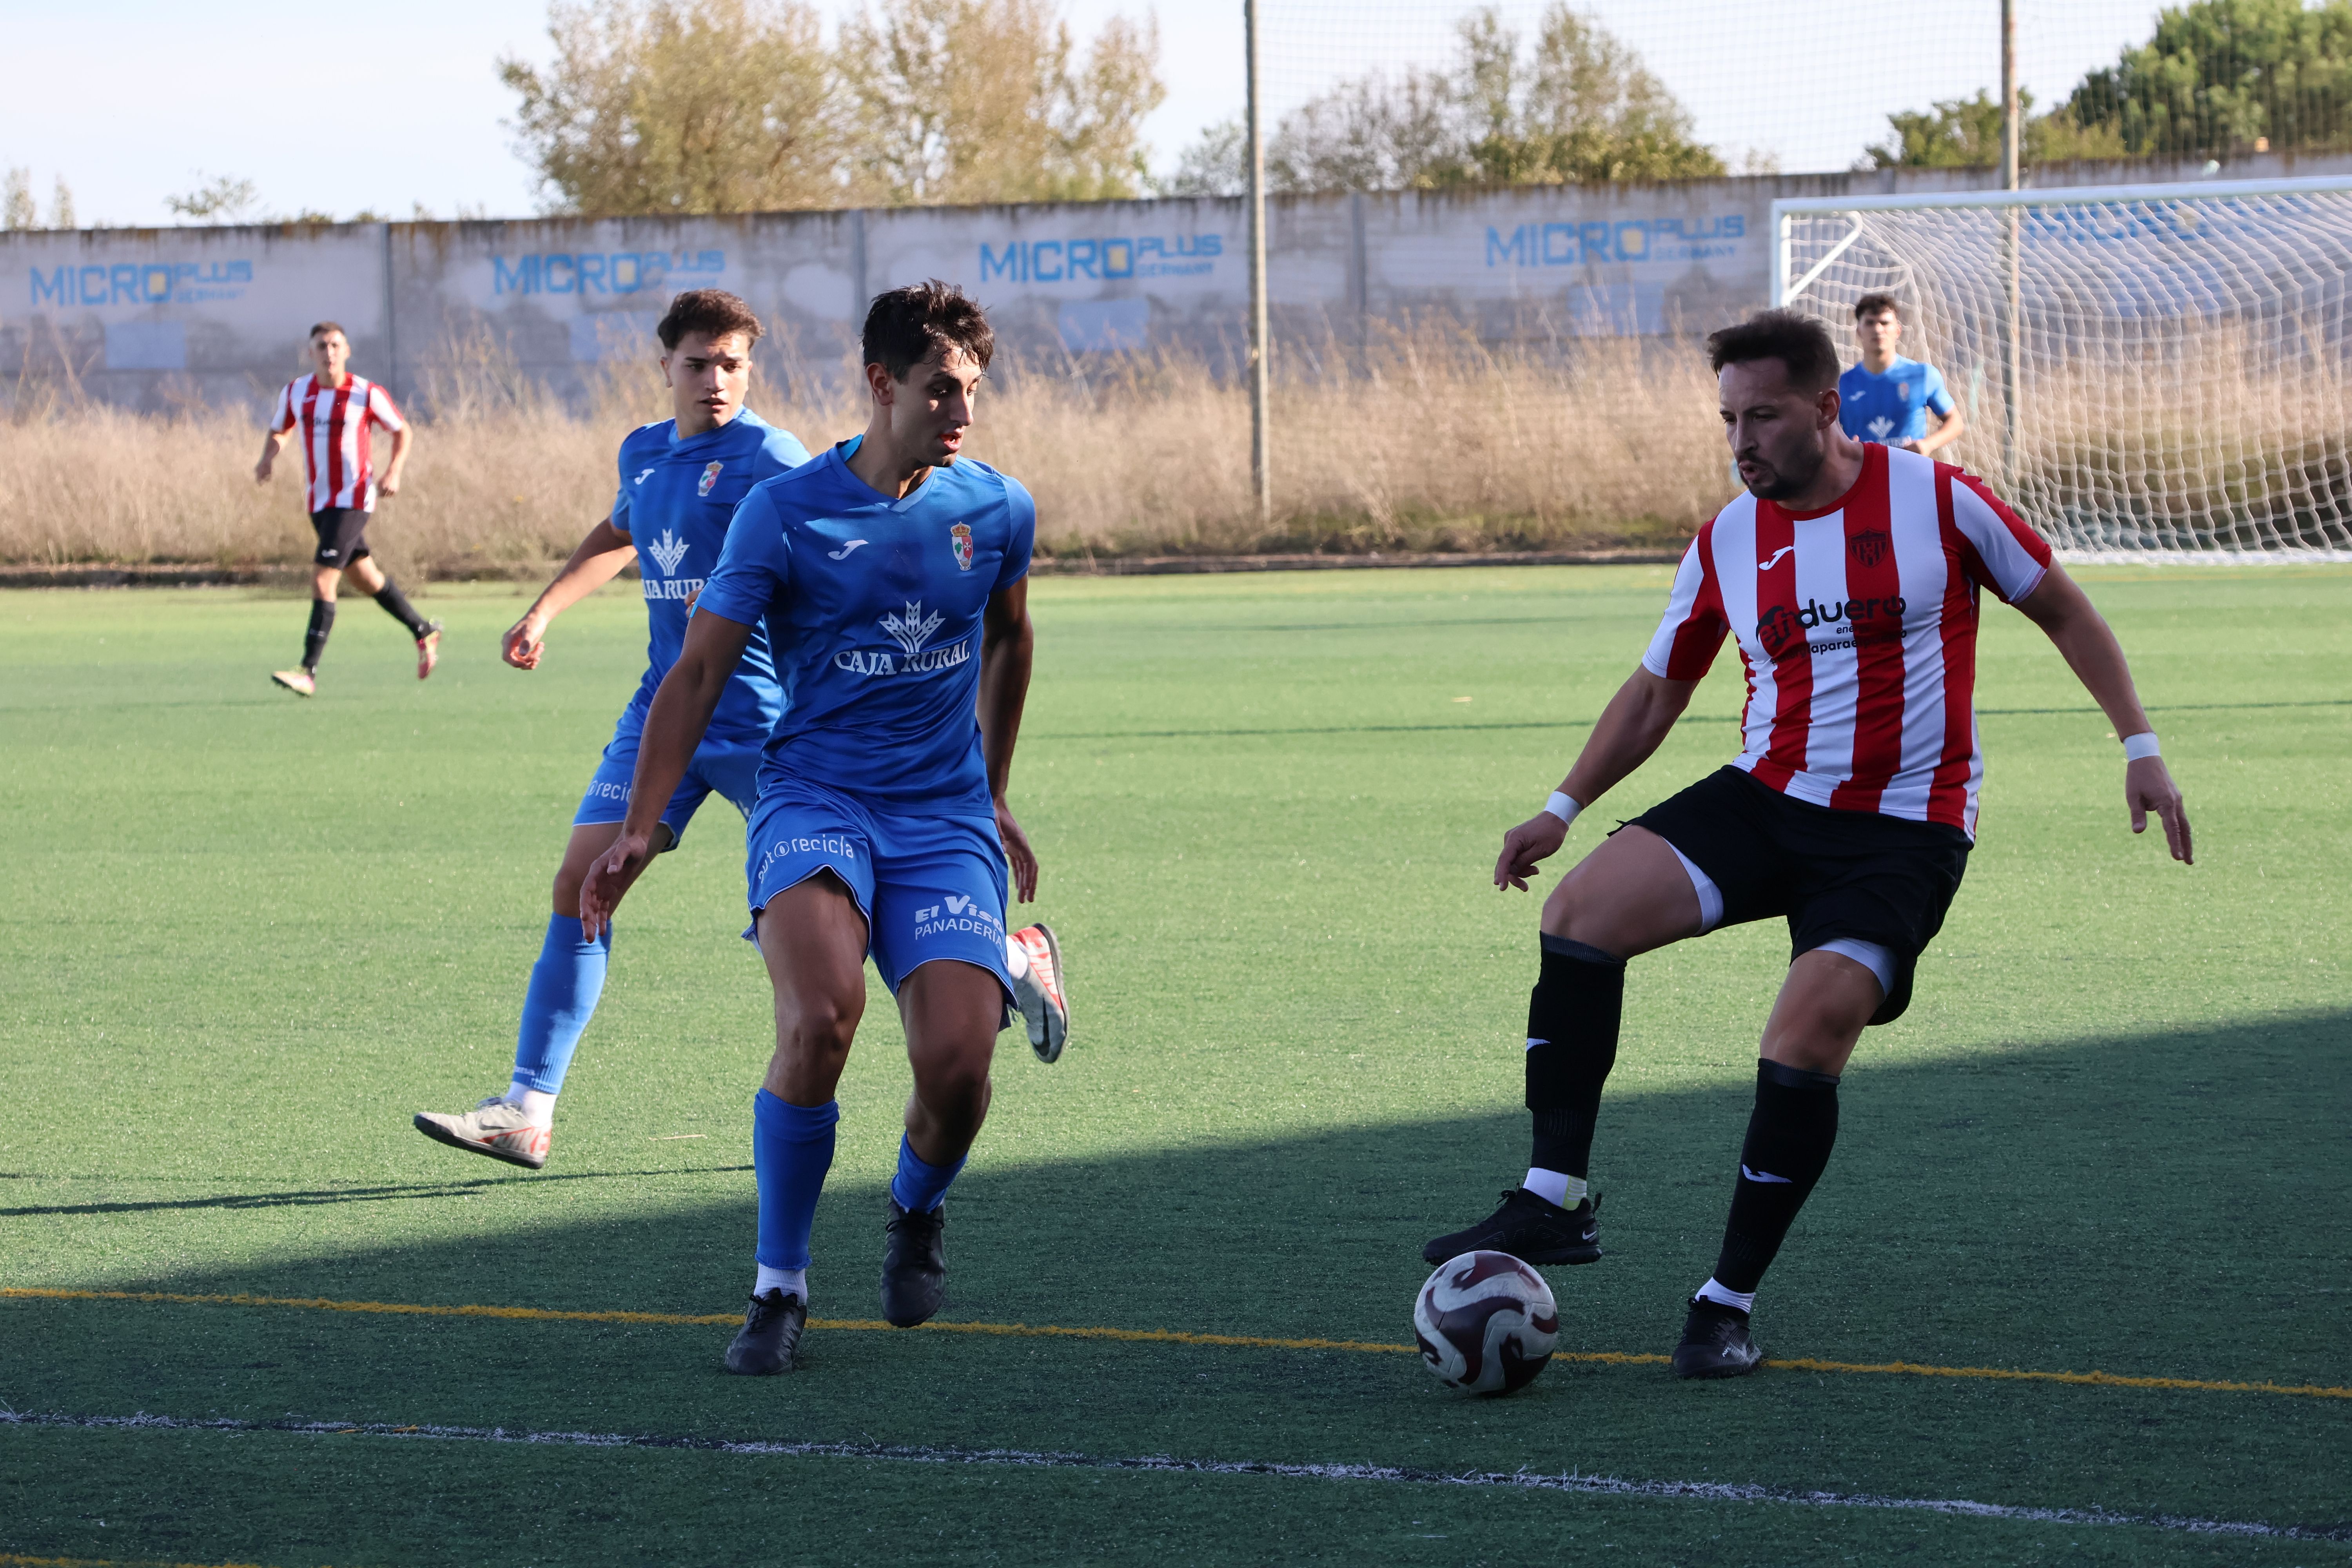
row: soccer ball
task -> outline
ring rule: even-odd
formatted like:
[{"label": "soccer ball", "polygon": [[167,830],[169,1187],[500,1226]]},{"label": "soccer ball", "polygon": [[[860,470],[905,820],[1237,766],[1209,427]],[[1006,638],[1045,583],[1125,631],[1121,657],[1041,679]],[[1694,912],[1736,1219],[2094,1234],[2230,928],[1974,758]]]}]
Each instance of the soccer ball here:
[{"label": "soccer ball", "polygon": [[1419,1293],[1413,1315],[1418,1347],[1429,1372],[1448,1385],[1488,1396],[1510,1393],[1535,1380],[1555,1351],[1559,1326],[1557,1305],[1548,1284],[1535,1269],[1515,1257],[1494,1251],[1475,1251],[1455,1257],[1433,1272]]}]

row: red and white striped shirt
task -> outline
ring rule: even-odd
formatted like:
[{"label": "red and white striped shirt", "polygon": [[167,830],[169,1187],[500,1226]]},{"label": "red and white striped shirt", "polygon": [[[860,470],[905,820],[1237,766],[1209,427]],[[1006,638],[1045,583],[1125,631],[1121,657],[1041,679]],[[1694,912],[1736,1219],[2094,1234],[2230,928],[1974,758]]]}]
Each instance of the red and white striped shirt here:
[{"label": "red and white striped shirt", "polygon": [[280,393],[270,426],[271,432],[283,432],[299,423],[308,479],[308,510],[314,512],[335,507],[372,510],[376,498],[371,447],[371,426],[378,425],[394,433],[404,428],[403,417],[385,388],[359,376],[348,374],[341,388],[323,384],[315,374],[306,374],[289,384]]},{"label": "red and white striped shirt", "polygon": [[2052,560],[2048,545],[1974,477],[1917,454],[1866,443],[1862,477],[1839,501],[1819,511],[1795,512],[1744,494],[1703,527],[1678,566],[1668,609],[1643,660],[1644,668],[1671,680],[1696,680],[1706,672],[1727,631],[1738,640],[1748,686],[1738,765],[1771,788],[1819,805],[1950,825],[1974,837],[1982,766],[1972,703],[1980,586],[2011,603],[2034,590]]}]

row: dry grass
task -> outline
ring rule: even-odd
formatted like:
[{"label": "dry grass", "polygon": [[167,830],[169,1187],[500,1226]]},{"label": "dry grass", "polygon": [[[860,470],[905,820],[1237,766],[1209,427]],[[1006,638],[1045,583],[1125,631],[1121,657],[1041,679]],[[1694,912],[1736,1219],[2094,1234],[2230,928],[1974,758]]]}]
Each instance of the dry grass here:
[{"label": "dry grass", "polygon": [[[1004,367],[982,399],[973,451],[1024,479],[1039,499],[1041,549],[1055,555],[1569,547],[1666,542],[1686,536],[1728,493],[1709,376],[1688,347],[1606,342],[1552,358],[1498,353],[1435,329],[1279,359],[1273,452],[1277,516],[1262,525],[1251,502],[1247,399],[1200,362],[1171,357]],[[188,563],[268,566],[306,561],[312,544],[292,463],[265,489],[249,474],[261,437],[249,414],[201,408],[146,417],[22,391],[0,421],[0,562],[17,564]],[[371,540],[394,571],[441,577],[535,575],[562,559],[611,501],[614,447],[631,425],[666,413],[664,394],[649,372],[618,371],[583,415],[556,406],[484,342],[446,344],[415,402],[426,409],[401,496],[384,503]],[[855,404],[759,397],[753,405],[814,446],[852,434],[864,421]],[[795,374],[795,389],[824,379]]]}]

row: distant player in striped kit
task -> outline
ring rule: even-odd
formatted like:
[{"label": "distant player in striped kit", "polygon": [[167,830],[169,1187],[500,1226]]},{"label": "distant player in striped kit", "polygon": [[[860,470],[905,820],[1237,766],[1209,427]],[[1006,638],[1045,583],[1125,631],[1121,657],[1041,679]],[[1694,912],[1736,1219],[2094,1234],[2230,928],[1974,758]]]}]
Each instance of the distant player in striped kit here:
[{"label": "distant player in striped kit", "polygon": [[[314,556],[314,595],[301,662],[296,668],[273,672],[272,681],[304,697],[315,695],[317,668],[333,624],[339,583],[347,573],[408,631],[416,642],[418,679],[428,677],[436,662],[441,623],[424,619],[374,562],[364,533],[378,495],[396,495],[413,437],[387,390],[348,372],[351,343],[340,324],[325,321],[312,327],[308,342],[316,369],[281,389],[255,473],[257,482],[268,483],[284,444],[299,429],[306,470],[306,504],[319,542]],[[393,434],[393,453],[379,480],[373,471],[371,436],[377,426]]]},{"label": "distant player in striped kit", "polygon": [[1749,686],[1739,753],[1728,766],[1630,821],[1571,869],[1546,903],[1527,1037],[1526,1082],[1535,1142],[1528,1175],[1486,1221],[1426,1245],[1430,1262],[1487,1248],[1538,1264],[1587,1264],[1601,1258],[1588,1168],[1602,1085],[1614,1061],[1627,960],[1727,924],[1785,917],[1793,957],[1763,1034],[1755,1100],[1718,1261],[1691,1301],[1672,1368],[1681,1377],[1738,1376],[1762,1362],[1748,1328],[1759,1283],[1829,1158],[1838,1125],[1838,1079],[1866,1025],[1893,1022],[1909,1004],[1916,959],[1941,926],[1974,842],[1982,766],[1972,707],[1979,595],[1987,587],[2045,631],[2124,741],[2126,801],[2136,834],[2155,813],[2176,860],[2191,861],[2190,828],[2112,631],[2035,533],[1970,475],[1906,449],[1856,441],[1841,430],[1835,348],[1818,321],[1771,310],[1708,339],[1727,432],[1746,492],[1702,528],[1679,564],[1664,618],[1636,671],[1608,706],[1547,809],[1507,833],[1494,881],[1518,889],[1561,846],[1577,814],[1652,756],[1677,720],[1727,635],[1737,641]]}]

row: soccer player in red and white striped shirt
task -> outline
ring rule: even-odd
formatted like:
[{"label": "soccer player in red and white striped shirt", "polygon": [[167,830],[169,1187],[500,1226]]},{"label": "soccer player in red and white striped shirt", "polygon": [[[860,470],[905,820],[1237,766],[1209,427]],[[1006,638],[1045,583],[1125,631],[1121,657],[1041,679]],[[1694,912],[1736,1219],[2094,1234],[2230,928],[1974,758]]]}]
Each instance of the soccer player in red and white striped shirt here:
[{"label": "soccer player in red and white striped shirt", "polygon": [[1518,889],[1562,846],[1573,817],[1656,752],[1728,636],[1737,642],[1748,688],[1738,755],[1722,770],[1634,818],[1572,868],[1546,902],[1527,1040],[1527,1100],[1535,1126],[1531,1169],[1490,1218],[1426,1247],[1433,1264],[1476,1248],[1507,1252],[1531,1263],[1585,1264],[1601,1256],[1586,1178],[1602,1085],[1614,1060],[1627,959],[1724,925],[1781,916],[1790,929],[1792,961],[1762,1035],[1756,1099],[1716,1271],[1692,1299],[1673,1368],[1682,1377],[1737,1376],[1761,1363],[1748,1329],[1759,1280],[1828,1160],[1837,1127],[1837,1079],[1866,1025],[1891,1022],[1908,1004],[1916,959],[1940,927],[1974,842],[1982,766],[1972,707],[1978,614],[1986,589],[2045,631],[2124,741],[2126,801],[2136,834],[2156,814],[2176,860],[2191,861],[2190,828],[2114,634],[2038,536],[1975,478],[1917,453],[1853,440],[1840,429],[1836,350],[1818,321],[1771,310],[1708,339],[1727,433],[1746,492],[1702,528],[1681,562],[1660,628],[1544,811],[1507,833],[1494,880]]},{"label": "soccer player in red and white striped shirt", "polygon": [[[386,389],[346,370],[352,346],[341,326],[326,321],[311,328],[309,346],[316,369],[281,389],[255,473],[257,482],[269,482],[278,453],[299,429],[306,469],[306,503],[319,541],[314,558],[314,594],[302,661],[297,668],[272,673],[273,681],[304,697],[316,694],[316,670],[333,623],[338,586],[346,572],[416,639],[418,679],[426,679],[436,663],[441,623],[424,619],[374,562],[363,533],[378,495],[396,495],[413,435]],[[373,469],[372,432],[380,426],[393,436],[393,452],[379,482]]]}]

